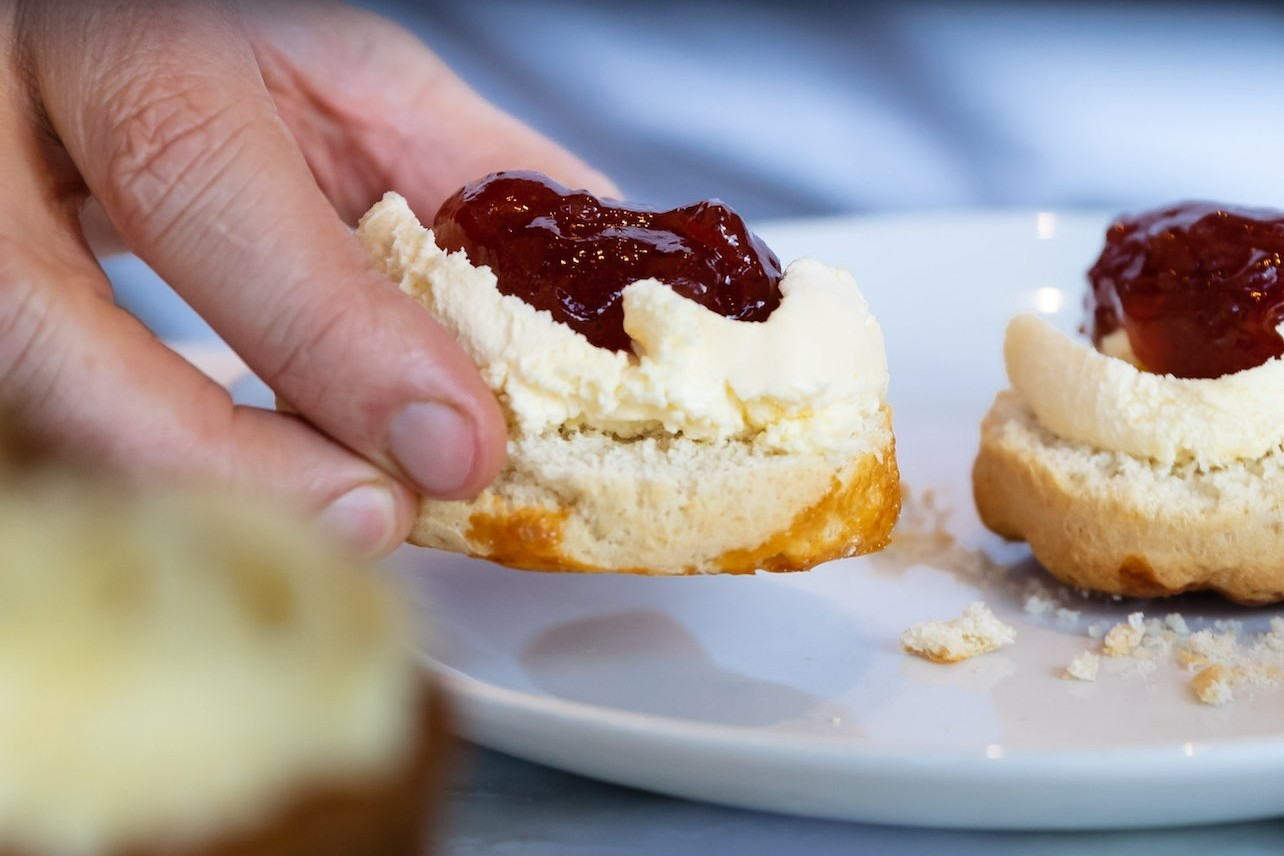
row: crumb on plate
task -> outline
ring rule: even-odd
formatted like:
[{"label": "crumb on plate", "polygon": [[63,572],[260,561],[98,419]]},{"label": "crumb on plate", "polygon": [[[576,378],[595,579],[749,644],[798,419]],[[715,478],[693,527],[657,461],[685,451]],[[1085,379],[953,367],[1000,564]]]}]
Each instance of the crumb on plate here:
[{"label": "crumb on plate", "polygon": [[997,619],[985,603],[978,601],[968,605],[960,617],[945,621],[929,621],[916,624],[905,631],[900,638],[900,647],[906,652],[939,663],[952,663],[987,653],[1014,642],[1016,637],[1015,628]]},{"label": "crumb on plate", "polygon": [[1098,675],[1100,658],[1093,652],[1086,650],[1076,655],[1065,669],[1063,674],[1065,678],[1088,682],[1095,681]]}]

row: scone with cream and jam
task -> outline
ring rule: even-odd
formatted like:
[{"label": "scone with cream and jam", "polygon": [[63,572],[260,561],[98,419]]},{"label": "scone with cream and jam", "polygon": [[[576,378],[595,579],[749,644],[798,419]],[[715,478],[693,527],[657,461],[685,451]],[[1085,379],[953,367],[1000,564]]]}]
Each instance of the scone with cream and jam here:
[{"label": "scone with cream and jam", "polygon": [[140,494],[75,473],[13,473],[0,462],[0,853],[21,856],[310,856],[364,853],[420,856],[429,842],[428,810],[439,801],[446,740],[440,698],[413,652],[410,622],[397,597],[367,570],[338,560],[288,516],[205,497]]},{"label": "scone with cream and jam", "polygon": [[1108,228],[1104,250],[1091,270],[1087,329],[1097,349],[1059,332],[1038,316],[1018,315],[1007,329],[1004,352],[1011,389],[1001,393],[983,423],[980,450],[974,468],[974,494],[983,522],[1001,535],[1028,541],[1037,560],[1062,581],[1113,594],[1150,597],[1210,588],[1244,604],[1284,599],[1284,276],[1284,213],[1191,202],[1119,219]]},{"label": "scone with cream and jam", "polygon": [[570,191],[535,173],[504,172],[468,184],[444,204],[427,230],[398,195],[390,193],[364,216],[357,233],[376,267],[422,303],[461,343],[498,397],[509,422],[508,462],[496,482],[472,501],[424,501],[411,541],[529,569],[680,574],[804,569],[830,559],[878,550],[885,545],[899,510],[899,483],[886,390],[888,379],[882,333],[850,273],[809,259],[796,260],[782,275],[776,257],[722,203],[704,202],[669,212],[598,199],[584,191]]}]

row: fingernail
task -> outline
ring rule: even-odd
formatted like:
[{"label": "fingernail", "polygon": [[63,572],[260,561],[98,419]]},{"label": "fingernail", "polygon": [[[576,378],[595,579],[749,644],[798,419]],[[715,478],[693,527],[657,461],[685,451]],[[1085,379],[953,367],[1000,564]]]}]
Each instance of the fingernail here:
[{"label": "fingernail", "polygon": [[356,557],[373,558],[381,555],[391,549],[396,523],[396,512],[394,499],[389,489],[374,485],[363,485],[347,492],[334,501],[317,516],[316,525]]},{"label": "fingernail", "polygon": [[405,407],[394,416],[389,426],[389,451],[403,472],[424,492],[435,497],[450,498],[458,496],[471,479],[475,458],[475,432],[472,420],[454,408],[437,402],[419,402]]}]

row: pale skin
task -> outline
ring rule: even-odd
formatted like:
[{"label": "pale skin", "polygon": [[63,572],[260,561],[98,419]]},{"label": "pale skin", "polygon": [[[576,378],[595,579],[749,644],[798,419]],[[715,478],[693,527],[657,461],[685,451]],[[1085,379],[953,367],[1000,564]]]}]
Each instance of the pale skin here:
[{"label": "pale skin", "polygon": [[[503,462],[505,433],[500,409],[467,357],[431,317],[372,270],[349,228],[386,190],[397,189],[423,219],[463,183],[500,168],[536,169],[572,185],[614,194],[609,182],[571,154],[481,99],[412,36],[370,13],[320,2],[223,4],[201,0],[16,0],[0,6],[0,404],[56,449],[73,451],[132,479],[215,485],[287,500],[358,555],[377,556],[405,540],[419,496],[469,497],[492,480]],[[117,306],[94,251],[115,242],[136,253],[204,317],[262,379],[297,410],[297,416],[242,407]]]}]

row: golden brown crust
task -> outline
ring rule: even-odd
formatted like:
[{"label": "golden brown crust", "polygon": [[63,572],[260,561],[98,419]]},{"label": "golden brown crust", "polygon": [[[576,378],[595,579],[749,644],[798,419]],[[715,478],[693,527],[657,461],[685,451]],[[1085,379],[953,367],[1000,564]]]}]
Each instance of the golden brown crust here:
[{"label": "golden brown crust", "polygon": [[899,475],[893,451],[890,447],[883,457],[868,455],[852,468],[850,477],[845,480],[835,477],[832,489],[813,505],[800,511],[787,527],[769,536],[753,548],[727,551],[712,563],[721,572],[735,573],[802,570],[830,560],[878,551],[886,546],[900,510],[900,492]]},{"label": "golden brown crust", "polygon": [[803,570],[830,559],[870,552],[885,547],[900,510],[899,478],[888,410],[884,415],[887,442],[875,450],[849,457],[755,453],[745,444],[712,445],[680,440],[622,442],[600,435],[554,436],[512,445],[508,464],[495,484],[471,501],[456,502],[425,500],[411,542],[461,552],[517,568],[548,571],[617,572],[664,575]]},{"label": "golden brown crust", "polygon": [[[425,691],[422,697],[422,728],[404,760],[386,776],[374,781],[354,782],[346,786],[325,786],[298,794],[288,805],[251,829],[235,831],[220,839],[192,844],[157,844],[114,851],[113,856],[346,856],[369,853],[384,856],[422,856],[428,852],[437,801],[450,758],[450,739],[447,729],[449,715],[441,692]],[[44,856],[40,854],[0,846],[0,856]]]},{"label": "golden brown crust", "polygon": [[1253,461],[1238,471],[1201,472],[1191,469],[1161,469],[1145,462],[1056,438],[1043,428],[1010,391],[1001,394],[983,422],[980,447],[973,469],[973,494],[983,524],[1008,539],[1027,541],[1038,561],[1059,580],[1079,587],[1125,596],[1156,597],[1196,590],[1214,590],[1239,603],[1258,604],[1284,600],[1284,483],[1276,466]]}]

